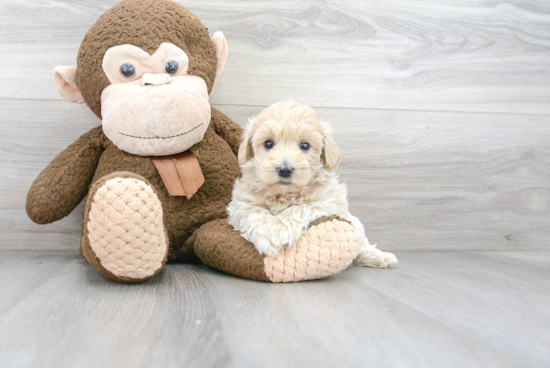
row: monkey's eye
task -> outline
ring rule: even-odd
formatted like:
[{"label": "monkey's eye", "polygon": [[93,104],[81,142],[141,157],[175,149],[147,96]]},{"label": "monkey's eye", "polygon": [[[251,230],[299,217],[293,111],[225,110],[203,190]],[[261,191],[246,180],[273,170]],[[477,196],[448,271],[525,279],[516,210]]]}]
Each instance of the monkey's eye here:
[{"label": "monkey's eye", "polygon": [[134,66],[130,64],[124,64],[120,67],[120,71],[123,76],[127,78],[131,78],[136,74]]},{"label": "monkey's eye", "polygon": [[304,151],[308,151],[310,147],[310,144],[306,142],[302,142],[300,145],[300,149]]},{"label": "monkey's eye", "polygon": [[274,146],[274,142],[270,140],[269,140],[265,142],[264,141],[264,146],[266,150],[269,150],[273,148]]},{"label": "monkey's eye", "polygon": [[165,72],[169,74],[174,74],[177,72],[178,68],[178,63],[174,61],[169,61],[165,66]]}]

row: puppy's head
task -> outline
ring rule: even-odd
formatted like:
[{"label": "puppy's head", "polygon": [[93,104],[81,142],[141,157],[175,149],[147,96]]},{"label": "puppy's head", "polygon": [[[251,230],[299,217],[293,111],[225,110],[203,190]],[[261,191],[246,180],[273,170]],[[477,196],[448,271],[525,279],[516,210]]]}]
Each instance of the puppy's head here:
[{"label": "puppy's head", "polygon": [[278,194],[297,192],[302,190],[320,170],[334,171],[340,163],[340,154],[331,137],[328,125],[320,122],[311,108],[292,101],[274,103],[252,120],[245,132],[243,142],[240,147],[238,156],[241,166],[246,163],[253,164],[257,178],[271,191]]}]

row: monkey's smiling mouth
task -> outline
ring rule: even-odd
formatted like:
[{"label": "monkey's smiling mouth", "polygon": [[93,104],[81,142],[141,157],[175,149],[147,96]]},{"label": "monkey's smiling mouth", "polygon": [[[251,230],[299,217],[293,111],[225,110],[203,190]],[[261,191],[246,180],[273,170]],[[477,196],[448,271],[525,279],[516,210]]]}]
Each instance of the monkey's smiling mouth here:
[{"label": "monkey's smiling mouth", "polygon": [[205,124],[203,123],[200,124],[193,128],[188,131],[176,135],[165,137],[161,137],[157,136],[151,137],[141,137],[128,134],[121,132],[119,132],[119,134],[130,137],[140,139],[166,139],[173,138],[188,134],[189,133],[195,130],[201,126]]}]

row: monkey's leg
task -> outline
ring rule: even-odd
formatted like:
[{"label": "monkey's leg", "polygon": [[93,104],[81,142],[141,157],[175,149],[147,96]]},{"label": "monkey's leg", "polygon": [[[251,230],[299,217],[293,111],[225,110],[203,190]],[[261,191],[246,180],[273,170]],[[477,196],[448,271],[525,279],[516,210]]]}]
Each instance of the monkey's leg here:
[{"label": "monkey's leg", "polygon": [[93,184],[89,192],[84,213],[83,232],[79,252],[95,269],[103,275],[116,281],[133,283],[148,280],[159,272],[166,262],[168,249],[168,238],[164,227],[162,206],[153,187],[142,177],[136,174],[128,172],[116,172],[103,177]]},{"label": "monkey's leg", "polygon": [[229,225],[226,219],[209,222],[198,229],[188,241],[194,243],[195,254],[206,264],[211,267],[233,275],[261,281],[276,282],[292,282],[324,278],[337,273],[349,266],[357,255],[358,249],[358,239],[356,231],[349,223],[331,215],[318,220],[311,224],[309,229],[293,247],[286,247],[275,257],[260,255],[253,245],[245,239]]}]

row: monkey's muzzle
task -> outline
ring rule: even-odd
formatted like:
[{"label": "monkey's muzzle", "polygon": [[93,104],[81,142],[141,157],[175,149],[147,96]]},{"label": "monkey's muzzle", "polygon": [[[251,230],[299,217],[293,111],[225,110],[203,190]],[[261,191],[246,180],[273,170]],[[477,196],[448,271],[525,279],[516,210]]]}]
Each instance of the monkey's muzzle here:
[{"label": "monkey's muzzle", "polygon": [[125,83],[113,84],[104,89],[101,98],[104,134],[120,149],[133,154],[144,156],[161,156],[177,154],[185,151],[202,140],[203,136],[209,125],[211,117],[211,107],[206,83],[202,78],[190,75],[182,76],[170,76],[166,74],[155,74],[145,73],[141,79]]}]

